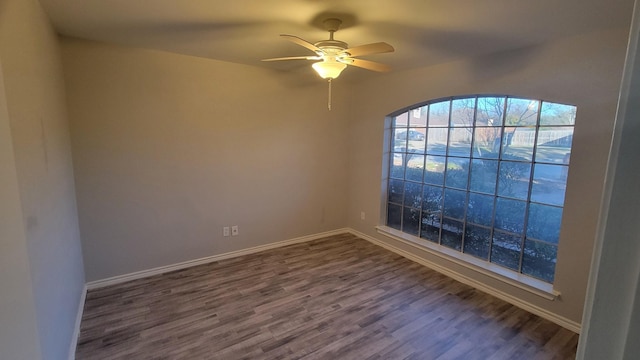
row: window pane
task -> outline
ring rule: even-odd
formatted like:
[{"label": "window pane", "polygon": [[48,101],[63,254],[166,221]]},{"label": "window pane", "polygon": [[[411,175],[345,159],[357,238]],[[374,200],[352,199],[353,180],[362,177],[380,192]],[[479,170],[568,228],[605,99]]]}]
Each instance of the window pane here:
[{"label": "window pane", "polygon": [[[524,224],[524,219],[526,202],[501,198],[498,198],[496,205],[495,228],[513,232],[519,234],[523,232]],[[445,207],[446,209],[446,202]]]},{"label": "window pane", "polygon": [[473,157],[480,158],[484,158],[497,159],[499,154],[501,137],[501,128],[497,127],[480,127],[475,129],[474,134]]},{"label": "window pane", "polygon": [[420,227],[420,211],[416,209],[413,209],[405,207],[403,214],[403,218],[402,231],[409,234],[413,235],[418,236]]},{"label": "window pane", "polygon": [[445,189],[444,206],[444,215],[450,217],[463,220],[466,206],[466,192],[457,190],[449,189]]},{"label": "window pane", "polygon": [[442,234],[441,245],[457,250],[461,250],[462,242],[463,226],[462,222],[457,221],[448,219],[443,219]]},{"label": "window pane", "polygon": [[394,135],[392,140],[393,142],[392,147],[394,151],[398,152],[402,151],[406,151],[407,147],[407,130],[405,129],[399,128],[401,129],[394,129],[393,131],[393,135]]},{"label": "window pane", "polygon": [[449,157],[448,159],[446,177],[446,187],[453,187],[463,189],[467,189],[468,175],[469,159],[459,158],[455,158]]},{"label": "window pane", "polygon": [[525,247],[523,255],[522,273],[544,280],[548,282],[553,282],[554,277],[557,253],[557,246],[552,244],[534,241],[525,241]]},{"label": "window pane", "polygon": [[502,142],[502,159],[516,160],[521,161],[531,161],[532,157],[535,140],[535,128],[521,128],[509,127],[504,129],[504,132]]},{"label": "window pane", "polygon": [[426,127],[427,125],[428,106],[424,106],[419,108],[413,109],[409,112],[409,127]]},{"label": "window pane", "polygon": [[406,182],[404,190],[404,206],[416,208],[420,208],[422,201],[422,185],[420,184],[410,182]]},{"label": "window pane", "polygon": [[416,152],[423,153],[425,152],[426,136],[426,128],[409,128],[407,135],[407,141],[408,139],[407,146],[409,152]]},{"label": "window pane", "polygon": [[471,127],[474,125],[475,107],[475,98],[467,98],[463,99],[457,99],[452,101],[451,110],[451,126],[458,127]]},{"label": "window pane", "polygon": [[467,210],[467,221],[477,224],[488,226],[492,225],[494,202],[494,196],[485,195],[473,193],[469,193],[469,202]]},{"label": "window pane", "polygon": [[392,125],[395,128],[403,127],[407,127],[408,123],[408,113],[405,112],[395,117],[394,117]]},{"label": "window pane", "polygon": [[388,204],[387,213],[387,226],[400,230],[401,229],[402,207],[398,205],[392,204]]},{"label": "window pane", "polygon": [[447,147],[448,136],[449,132],[448,128],[428,128],[427,138],[426,151],[429,154],[442,155],[446,155]]},{"label": "window pane", "polygon": [[559,239],[560,228],[563,209],[558,207],[536,204],[529,204],[529,214],[527,228],[527,238],[533,238],[557,244]]},{"label": "window pane", "polygon": [[568,167],[563,165],[554,165],[536,164],[534,167],[534,176],[532,188],[531,201],[562,206],[564,201],[566,187],[567,173]]},{"label": "window pane", "polygon": [[484,259],[488,259],[489,251],[489,245],[491,237],[490,234],[490,229],[467,224],[465,229],[464,244],[464,253],[465,253]]},{"label": "window pane", "polygon": [[488,160],[476,160],[478,159],[472,161],[471,170],[471,177],[470,190],[480,192],[491,194],[495,194],[496,188],[496,183],[498,168],[498,161]]},{"label": "window pane", "polygon": [[536,153],[536,162],[547,162],[557,164],[563,164],[568,165],[570,157],[573,134],[573,127],[540,127],[538,135]]},{"label": "window pane", "polygon": [[438,185],[443,185],[444,179],[444,174],[445,164],[446,158],[442,156],[427,156],[426,161],[426,170],[424,176],[424,182],[426,183]]},{"label": "window pane", "polygon": [[521,237],[499,232],[495,232],[494,234],[491,253],[491,262],[506,267],[516,270],[519,270],[519,265],[521,246]]},{"label": "window pane", "polygon": [[539,101],[534,100],[510,98],[509,97],[507,105],[507,110],[506,114],[505,125],[510,126],[534,126],[537,124],[537,120],[539,107]]},{"label": "window pane", "polygon": [[408,130],[407,129],[395,130],[394,151],[406,151],[412,153],[425,153],[425,138],[426,128],[412,128]]},{"label": "window pane", "polygon": [[575,106],[568,105],[543,102],[541,107],[540,122],[541,125],[575,125],[576,110]]},{"label": "window pane", "polygon": [[405,155],[402,153],[393,153],[392,156],[393,156],[392,161],[390,172],[390,177],[399,179],[403,179],[404,177],[404,171],[405,169],[403,160]]},{"label": "window pane", "polygon": [[530,163],[521,163],[505,161],[500,163],[498,191],[498,195],[526,200],[529,192],[530,173],[531,165]]},{"label": "window pane", "polygon": [[421,182],[423,178],[425,156],[417,154],[407,154],[406,172],[405,179]]},{"label": "window pane", "polygon": [[425,185],[423,191],[423,199],[422,206],[423,212],[430,214],[441,214],[442,212],[443,188],[433,186]]},{"label": "window pane", "polygon": [[440,213],[427,214],[423,212],[422,217],[421,232],[420,237],[439,244],[440,228],[440,223],[441,217]]},{"label": "window pane", "polygon": [[470,157],[471,144],[473,129],[471,128],[450,128],[448,150],[449,155]]},{"label": "window pane", "polygon": [[388,198],[389,202],[397,203],[398,204],[402,204],[403,197],[404,181],[391,179],[389,182]]},{"label": "window pane", "polygon": [[450,101],[444,101],[442,102],[434,103],[429,105],[429,127],[449,127],[449,117]]},{"label": "window pane", "polygon": [[503,121],[504,108],[505,104],[505,97],[479,97],[477,101],[476,126],[501,126]]}]

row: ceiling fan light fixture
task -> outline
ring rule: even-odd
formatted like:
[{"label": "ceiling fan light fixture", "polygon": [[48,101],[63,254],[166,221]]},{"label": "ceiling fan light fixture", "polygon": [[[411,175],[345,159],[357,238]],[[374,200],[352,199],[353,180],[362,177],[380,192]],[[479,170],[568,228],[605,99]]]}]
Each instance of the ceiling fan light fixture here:
[{"label": "ceiling fan light fixture", "polygon": [[324,79],[334,79],[338,77],[341,73],[347,66],[346,64],[340,62],[334,61],[323,61],[317,62],[312,64],[313,69]]}]

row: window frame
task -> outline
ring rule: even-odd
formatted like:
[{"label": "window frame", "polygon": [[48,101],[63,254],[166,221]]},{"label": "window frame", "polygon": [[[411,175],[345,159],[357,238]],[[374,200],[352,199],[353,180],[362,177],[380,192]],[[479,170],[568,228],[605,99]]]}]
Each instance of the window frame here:
[{"label": "window frame", "polygon": [[[438,256],[472,269],[551,299],[559,295],[553,288],[553,283],[522,273],[526,241],[540,241],[527,236],[527,222],[529,218],[529,207],[539,203],[531,200],[534,181],[534,170],[537,164],[554,164],[550,161],[537,161],[536,156],[541,128],[570,127],[573,135],[577,110],[575,106],[538,99],[528,99],[516,96],[500,94],[478,94],[474,95],[453,96],[426,101],[397,111],[385,118],[385,129],[380,224],[376,230],[389,237],[403,241],[422,250],[426,250]],[[513,270],[490,261],[493,235],[496,231],[495,221],[496,202],[503,197],[499,196],[497,184],[500,180],[500,170],[496,171],[496,191],[490,195],[493,200],[492,224],[486,228],[490,230],[488,257],[484,260],[464,252],[464,239],[460,241],[460,250],[452,249],[442,244],[442,236],[435,243],[419,236],[423,222],[424,200],[420,200],[420,222],[417,233],[411,234],[387,225],[389,200],[394,157],[397,153],[394,148],[396,128],[408,134],[416,128],[425,128],[425,137],[430,137],[431,124],[426,119],[424,125],[411,126],[411,112],[420,111],[427,106],[447,101],[449,102],[448,124],[442,127],[449,134],[458,127],[451,123],[451,111],[456,100],[473,100],[473,110],[472,125],[458,126],[470,130],[469,154],[458,158],[468,161],[466,185],[463,190],[466,204],[470,196],[478,193],[471,190],[471,174],[470,165],[474,159],[483,158],[473,155],[477,129],[488,128],[499,129],[500,142],[498,156],[495,160],[498,168],[507,163],[518,163],[529,164],[528,187],[524,204],[526,210],[522,225],[524,229],[520,235],[520,246],[517,270]],[[527,161],[503,158],[504,130],[514,124],[506,124],[507,106],[510,100],[537,101],[537,112],[534,124],[520,127],[534,129],[534,137],[531,153],[531,158]],[[504,98],[504,107],[500,126],[478,125],[476,121],[477,117],[479,98]],[[542,110],[545,103],[555,105],[565,105],[574,107],[573,122],[565,125],[559,124],[541,124]],[[429,185],[424,178],[427,171],[426,160],[422,161],[422,180],[408,180],[404,174],[401,181],[403,186],[414,181],[422,186]],[[406,125],[401,128],[393,127],[394,118],[407,113]],[[446,168],[450,159],[458,156],[451,156],[449,147],[451,140],[447,139],[446,147],[444,155]],[[468,207],[464,206],[462,218],[463,234],[469,222],[467,218]],[[442,203],[439,223],[442,230],[445,217],[445,201],[441,199]],[[443,194],[449,188],[445,178],[440,186]],[[405,205],[404,200],[398,204],[402,211],[400,218],[404,218]],[[409,140],[404,140],[406,145],[402,153],[407,154]],[[426,149],[421,154],[425,159],[431,154]],[[564,200],[560,204],[551,205],[564,210]],[[403,158],[403,175],[406,170],[406,164]],[[569,163],[565,161],[566,169],[568,174]],[[448,171],[443,170],[443,177]],[[567,179],[565,174],[565,188]],[[555,259],[557,265],[557,251]]]}]

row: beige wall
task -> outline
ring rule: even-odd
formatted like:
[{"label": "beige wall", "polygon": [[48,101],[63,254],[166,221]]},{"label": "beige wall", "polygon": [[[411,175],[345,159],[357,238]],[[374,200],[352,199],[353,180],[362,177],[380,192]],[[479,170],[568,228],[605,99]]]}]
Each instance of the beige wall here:
[{"label": "beige wall", "polygon": [[[9,190],[18,191],[21,213],[16,215],[17,208],[13,206],[11,227],[16,231],[4,237],[0,251],[3,255],[16,254],[8,274],[2,274],[12,279],[15,286],[3,287],[3,294],[22,294],[26,285],[32,288],[33,299],[26,298],[1,310],[17,314],[26,307],[34,306],[38,334],[37,343],[26,344],[19,342],[0,347],[0,358],[15,359],[22,358],[35,359],[39,348],[43,357],[49,359],[67,358],[75,327],[75,321],[84,284],[84,277],[74,190],[70,144],[62,69],[58,39],[39,3],[35,0],[9,0],[3,2],[0,14],[0,58],[2,66],[8,121],[3,117],[1,126],[10,128],[10,142],[1,141],[5,157],[7,144],[12,144],[15,169],[6,171],[7,177],[16,176],[17,187]],[[12,324],[3,321],[0,326],[3,333],[18,331]],[[5,356],[5,351],[9,354],[26,353],[29,346],[33,356]],[[24,318],[26,327],[30,324],[30,316]],[[26,259],[21,251],[26,249]],[[5,176],[4,164],[1,175]],[[28,265],[28,274],[23,270]]]},{"label": "beige wall", "polygon": [[[327,86],[311,73],[293,76],[252,67],[162,52],[122,47],[69,39],[63,39],[63,54],[70,115],[76,184],[87,279],[91,281],[340,228],[346,225],[348,158],[346,114],[350,100],[344,87],[334,84],[333,111],[326,110]],[[222,226],[239,225],[240,236],[222,237]],[[308,76],[312,81],[298,84],[293,80],[298,76]]]},{"label": "beige wall", "polygon": [[595,247],[584,317],[584,326],[578,347],[577,358],[582,359],[594,360],[605,359],[637,359],[640,352],[640,263],[640,143],[640,61],[639,47],[640,43],[640,8],[636,2],[618,109],[610,161],[607,172],[600,225]]},{"label": "beige wall", "polygon": [[[350,129],[350,176],[349,227],[417,254],[425,258],[574,322],[580,323],[581,318],[597,221],[622,69],[629,30],[624,30],[595,33],[519,50],[398,73],[392,73],[382,79],[376,79],[356,85]],[[555,289],[562,293],[561,299],[551,302],[538,297],[429,254],[401,244],[377,233],[374,227],[379,224],[384,120],[385,114],[431,99],[449,96],[482,93],[507,94],[577,105],[578,109],[559,250]],[[365,221],[360,220],[360,211],[365,211],[367,217]]]},{"label": "beige wall", "polygon": [[0,357],[10,359],[40,359],[40,348],[37,329],[34,295],[31,285],[31,277],[27,252],[26,239],[22,218],[22,214],[12,141],[6,104],[2,72],[0,71],[0,223],[0,284],[2,291],[0,298]]}]

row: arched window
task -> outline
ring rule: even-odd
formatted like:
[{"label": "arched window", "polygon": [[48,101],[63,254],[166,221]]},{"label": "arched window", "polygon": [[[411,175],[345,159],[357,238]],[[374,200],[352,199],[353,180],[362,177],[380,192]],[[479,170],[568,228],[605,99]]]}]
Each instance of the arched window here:
[{"label": "arched window", "polygon": [[576,112],[576,106],[505,96],[474,96],[441,99],[424,104],[392,116],[386,204],[386,226],[398,230],[418,240],[456,251],[547,282],[553,283],[567,177]]}]

